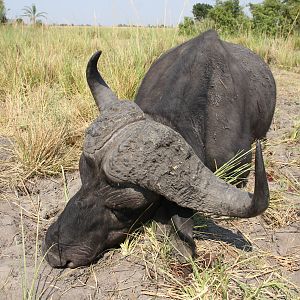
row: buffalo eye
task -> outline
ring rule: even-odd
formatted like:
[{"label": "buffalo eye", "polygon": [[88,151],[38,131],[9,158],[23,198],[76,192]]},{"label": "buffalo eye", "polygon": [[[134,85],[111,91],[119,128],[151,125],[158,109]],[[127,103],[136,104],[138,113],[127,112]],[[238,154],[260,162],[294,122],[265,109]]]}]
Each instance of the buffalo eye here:
[{"label": "buffalo eye", "polygon": [[127,223],[131,222],[132,218],[132,212],[126,209],[110,209],[115,216],[118,220],[119,221],[123,223]]}]

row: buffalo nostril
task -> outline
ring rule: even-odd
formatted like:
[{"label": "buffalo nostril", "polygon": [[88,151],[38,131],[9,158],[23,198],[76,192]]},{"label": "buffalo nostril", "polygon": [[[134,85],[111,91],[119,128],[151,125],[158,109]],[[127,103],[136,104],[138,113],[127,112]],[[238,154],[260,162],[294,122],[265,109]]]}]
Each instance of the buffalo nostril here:
[{"label": "buffalo nostril", "polygon": [[50,248],[48,248],[43,245],[43,250],[44,256],[46,260],[50,265],[51,267],[56,268],[62,268],[66,267],[66,266],[69,262],[60,255],[56,254],[55,252],[51,250],[51,246]]}]

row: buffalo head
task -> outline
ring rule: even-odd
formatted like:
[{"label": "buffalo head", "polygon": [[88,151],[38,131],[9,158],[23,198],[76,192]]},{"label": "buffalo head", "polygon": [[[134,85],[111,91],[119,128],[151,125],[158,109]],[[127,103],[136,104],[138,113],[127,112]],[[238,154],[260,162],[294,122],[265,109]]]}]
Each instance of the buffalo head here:
[{"label": "buffalo head", "polygon": [[[55,223],[50,226],[46,234],[43,248],[48,262],[54,267],[74,267],[91,263],[98,258],[104,250],[117,245],[125,239],[127,233],[137,224],[151,218],[157,209],[166,203],[173,209],[177,207],[182,212],[173,214],[175,223],[184,226],[182,220],[188,219],[189,211],[195,211],[213,214],[240,217],[253,217],[263,212],[268,206],[269,193],[260,144],[257,142],[255,164],[255,191],[253,195],[238,189],[217,178],[203,163],[179,133],[166,126],[151,119],[133,102],[125,100],[119,101],[104,81],[97,69],[97,63],[101,53],[97,52],[91,58],[87,67],[87,81],[97,105],[101,110],[101,114],[86,131],[84,146],[79,165],[82,187],[69,202]],[[193,245],[191,232],[185,235]]]}]

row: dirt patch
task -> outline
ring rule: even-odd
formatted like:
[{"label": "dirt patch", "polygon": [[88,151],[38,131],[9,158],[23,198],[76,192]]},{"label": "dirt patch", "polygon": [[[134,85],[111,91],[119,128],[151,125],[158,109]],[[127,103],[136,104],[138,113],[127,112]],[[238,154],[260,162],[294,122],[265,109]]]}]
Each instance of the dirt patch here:
[{"label": "dirt patch", "polygon": [[[0,207],[0,291],[1,299],[20,299],[21,297],[51,299],[175,299],[174,289],[167,277],[158,271],[159,267],[147,263],[149,253],[145,253],[137,247],[134,251],[126,251],[118,249],[109,251],[97,264],[84,268],[62,270],[52,269],[42,260],[41,243],[46,229],[63,209],[68,198],[78,190],[80,183],[78,173],[67,174],[67,191],[62,178],[33,179],[16,187],[12,191],[1,194]],[[215,260],[219,259],[224,266],[229,262],[232,269],[236,265],[239,257],[245,255],[249,260],[255,256],[261,259],[260,265],[253,262],[252,271],[257,267],[266,268],[265,276],[269,276],[271,271],[291,282],[291,287],[295,289],[300,288],[300,222],[299,218],[300,196],[300,154],[299,135],[297,131],[300,113],[300,75],[284,71],[275,70],[278,89],[278,98],[275,118],[268,136],[268,142],[264,151],[271,193],[270,209],[262,216],[248,220],[225,220],[203,221],[199,229],[195,231],[199,255],[204,261],[205,268]],[[182,265],[170,264],[173,274],[179,281],[184,280],[185,284],[189,284],[191,277]],[[247,284],[259,280],[258,275],[249,276],[249,264],[245,263],[245,267],[239,269],[241,280]],[[232,299],[242,299],[241,294],[236,294]],[[249,183],[249,190],[253,185],[253,176]],[[1,155],[2,161],[9,156]],[[210,261],[207,266],[207,256]]]},{"label": "dirt patch", "polygon": [[[41,242],[45,231],[63,209],[65,204],[64,185],[62,180],[45,179],[33,182],[22,192],[16,191],[17,196],[0,202],[0,242],[1,248],[0,257],[1,261],[0,272],[0,289],[1,299],[21,299],[23,293],[27,290],[32,298],[53,299],[87,299],[96,297],[98,299],[124,299],[149,299],[142,296],[142,292],[149,285],[143,263],[133,256],[124,256],[119,251],[111,250],[94,266],[84,268],[61,270],[51,268],[42,260],[41,249]],[[71,197],[78,190],[80,183],[78,173],[68,174],[68,188]],[[41,207],[39,217],[40,221],[37,237],[37,218],[39,202]],[[37,263],[35,263],[35,257],[36,249],[38,254]]]}]

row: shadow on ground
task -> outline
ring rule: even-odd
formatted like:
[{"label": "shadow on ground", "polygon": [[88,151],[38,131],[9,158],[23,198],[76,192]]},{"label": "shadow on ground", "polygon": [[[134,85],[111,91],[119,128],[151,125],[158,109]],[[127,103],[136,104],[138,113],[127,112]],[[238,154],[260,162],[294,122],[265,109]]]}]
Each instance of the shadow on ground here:
[{"label": "shadow on ground", "polygon": [[228,229],[218,225],[213,220],[209,219],[203,219],[196,216],[195,221],[194,238],[200,240],[208,240],[219,241],[224,242],[236,248],[250,253],[253,249],[252,245],[242,233],[238,229],[235,233],[232,229]]}]

